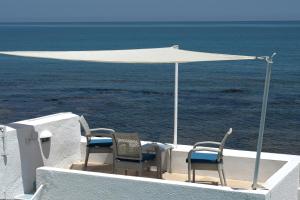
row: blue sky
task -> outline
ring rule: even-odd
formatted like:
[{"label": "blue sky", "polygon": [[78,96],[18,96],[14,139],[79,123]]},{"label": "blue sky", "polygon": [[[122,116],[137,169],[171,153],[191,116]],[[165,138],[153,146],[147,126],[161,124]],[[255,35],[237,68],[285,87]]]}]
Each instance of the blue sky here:
[{"label": "blue sky", "polygon": [[0,22],[59,22],[70,21],[77,22],[88,21],[92,22],[111,21],[232,21],[265,20],[300,20],[300,0],[0,0]]}]

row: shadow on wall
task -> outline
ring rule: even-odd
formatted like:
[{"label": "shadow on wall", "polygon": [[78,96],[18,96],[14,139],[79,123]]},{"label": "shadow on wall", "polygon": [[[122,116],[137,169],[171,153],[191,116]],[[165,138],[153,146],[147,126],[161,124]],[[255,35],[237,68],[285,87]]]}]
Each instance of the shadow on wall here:
[{"label": "shadow on wall", "polygon": [[7,161],[6,146],[5,140],[6,128],[6,124],[5,126],[1,125],[0,126],[0,150],[1,154],[0,155],[3,159],[4,164],[5,166],[7,165]]},{"label": "shadow on wall", "polygon": [[[43,156],[42,155],[42,151],[39,139],[39,134],[35,130],[33,126],[21,124],[13,123],[8,125],[16,129],[17,133],[18,140],[20,153],[22,176],[24,192],[26,194],[34,193],[36,189],[36,168],[44,166]],[[50,145],[47,145],[44,150],[48,158],[50,150]]]},{"label": "shadow on wall", "polygon": [[52,139],[48,138],[46,139],[42,139],[40,140],[41,142],[42,151],[44,158],[48,159],[50,154],[51,140]]}]

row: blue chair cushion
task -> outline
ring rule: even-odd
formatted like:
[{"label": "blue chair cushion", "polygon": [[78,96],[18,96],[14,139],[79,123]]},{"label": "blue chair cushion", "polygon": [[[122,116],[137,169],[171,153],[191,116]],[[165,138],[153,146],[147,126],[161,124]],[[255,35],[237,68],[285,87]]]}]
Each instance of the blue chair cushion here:
[{"label": "blue chair cushion", "polygon": [[112,138],[108,138],[94,137],[96,138],[91,138],[91,139],[88,145],[90,147],[109,147],[113,145],[113,143]]},{"label": "blue chair cushion", "polygon": [[[154,153],[142,153],[142,161],[147,161],[154,160],[156,158],[156,154]],[[128,159],[118,158],[118,160],[124,161],[135,162],[139,162],[139,160],[134,160]]]},{"label": "blue chair cushion", "polygon": [[[191,163],[218,163],[217,156],[218,158],[218,154],[217,153],[213,153],[193,152],[191,156]],[[188,158],[187,157],[186,162],[188,162]]]}]

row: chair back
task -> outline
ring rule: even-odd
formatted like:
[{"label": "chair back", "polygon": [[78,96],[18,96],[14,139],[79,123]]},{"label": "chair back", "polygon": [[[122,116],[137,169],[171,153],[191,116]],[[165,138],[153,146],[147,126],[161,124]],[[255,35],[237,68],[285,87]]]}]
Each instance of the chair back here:
[{"label": "chair back", "polygon": [[79,119],[79,121],[81,125],[81,126],[83,129],[85,133],[85,136],[90,136],[91,134],[91,132],[88,124],[84,117],[84,116],[81,115]]},{"label": "chair back", "polygon": [[113,135],[115,143],[114,148],[115,158],[134,160],[141,160],[142,156],[142,150],[140,141],[139,137],[137,133],[114,133]]},{"label": "chair back", "polygon": [[221,155],[223,154],[223,150],[227,139],[231,134],[232,132],[232,128],[230,128],[227,132],[223,138],[219,147]]}]

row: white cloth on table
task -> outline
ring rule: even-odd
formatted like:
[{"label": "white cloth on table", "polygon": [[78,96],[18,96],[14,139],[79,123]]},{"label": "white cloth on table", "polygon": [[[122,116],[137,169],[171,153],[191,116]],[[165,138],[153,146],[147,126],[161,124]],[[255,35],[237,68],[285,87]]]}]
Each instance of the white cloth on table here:
[{"label": "white cloth on table", "polygon": [[168,171],[170,162],[170,151],[169,151],[172,147],[172,145],[166,144],[161,143],[157,142],[141,141],[142,148],[146,148],[153,145],[157,145],[160,149],[161,155],[161,167],[163,172],[164,172]]}]

